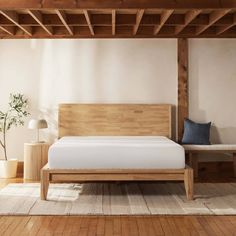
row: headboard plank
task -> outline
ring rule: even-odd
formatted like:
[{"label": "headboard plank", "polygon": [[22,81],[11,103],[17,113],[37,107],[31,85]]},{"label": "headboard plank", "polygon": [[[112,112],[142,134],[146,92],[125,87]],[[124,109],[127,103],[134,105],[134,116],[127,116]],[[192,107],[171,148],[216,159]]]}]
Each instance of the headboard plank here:
[{"label": "headboard plank", "polygon": [[171,105],[165,104],[113,104],[59,104],[59,137],[68,136],[145,136],[151,135],[164,136],[171,138]]}]

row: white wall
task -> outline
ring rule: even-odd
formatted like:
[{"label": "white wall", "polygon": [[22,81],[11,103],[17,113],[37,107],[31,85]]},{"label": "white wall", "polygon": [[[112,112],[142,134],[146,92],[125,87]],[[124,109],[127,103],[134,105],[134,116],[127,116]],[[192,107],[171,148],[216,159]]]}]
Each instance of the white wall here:
[{"label": "white wall", "polygon": [[[167,103],[175,105],[177,98],[177,67],[176,40],[170,39],[150,40],[129,40],[126,39],[122,40],[0,40],[0,109],[4,109],[4,104],[8,103],[8,97],[10,93],[19,92],[23,93],[29,98],[31,117],[43,117],[48,120],[50,128],[44,133],[44,137],[53,140],[57,134],[57,107],[58,103],[72,102],[91,103]],[[21,160],[23,159],[23,143],[33,139],[33,132],[25,127],[13,129],[8,134],[8,143],[9,147],[8,152],[10,157],[16,157]]]},{"label": "white wall", "polygon": [[[57,134],[57,104],[65,102],[102,103],[167,103],[176,104],[177,94],[177,43],[176,39],[130,40],[123,40],[0,40],[0,110],[7,104],[9,94],[15,92],[22,92],[29,98],[31,117],[43,117],[48,120],[50,128],[43,133],[44,138],[53,140]],[[189,39],[189,74],[190,118],[200,122],[212,121],[214,126],[212,130],[212,143],[236,143],[236,107],[235,103],[236,91],[236,39]],[[25,127],[13,129],[8,133],[9,156],[23,160],[23,143],[32,140],[34,132]]]},{"label": "white wall", "polygon": [[[217,143],[236,144],[236,39],[192,39],[189,43],[189,98],[190,118],[199,122],[206,122],[211,121],[213,122],[213,126],[211,130],[211,143]],[[208,160],[230,160],[227,155],[209,155]]]},{"label": "white wall", "polygon": [[189,99],[190,114],[190,118],[200,122],[205,122],[212,121],[213,123],[211,138],[212,143],[236,143],[236,39],[190,39],[189,64],[189,85],[190,95]]}]

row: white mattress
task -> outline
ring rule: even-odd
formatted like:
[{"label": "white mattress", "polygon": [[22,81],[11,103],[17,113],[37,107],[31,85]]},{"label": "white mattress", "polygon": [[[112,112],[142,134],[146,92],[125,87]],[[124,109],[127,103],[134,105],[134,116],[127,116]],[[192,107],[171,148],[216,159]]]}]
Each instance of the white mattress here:
[{"label": "white mattress", "polygon": [[172,169],[185,168],[185,156],[183,147],[169,139],[161,136],[97,136],[81,137],[75,136],[77,137],[63,137],[52,145],[49,150],[49,154],[48,158],[49,168],[66,169],[146,169]]}]

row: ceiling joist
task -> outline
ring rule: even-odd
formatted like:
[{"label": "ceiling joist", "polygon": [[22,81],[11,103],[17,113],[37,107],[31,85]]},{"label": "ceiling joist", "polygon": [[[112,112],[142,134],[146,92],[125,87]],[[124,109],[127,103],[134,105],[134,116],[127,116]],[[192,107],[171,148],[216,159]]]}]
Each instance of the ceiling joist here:
[{"label": "ceiling joist", "polygon": [[87,10],[83,10],[83,12],[87,22],[91,35],[94,35],[94,32],[93,27],[91,23],[91,20],[89,12]]},{"label": "ceiling joist", "polygon": [[6,11],[0,10],[0,14],[1,14],[5,17],[15,25],[25,32],[27,35],[32,36],[32,29],[31,27],[23,26],[19,24],[18,15],[16,12],[12,11]]},{"label": "ceiling joist", "polygon": [[91,1],[79,0],[62,0],[58,1],[52,0],[0,0],[0,38],[204,38],[236,38],[236,0],[219,1],[207,0],[202,1],[196,0],[190,0],[186,1],[178,0],[167,0],[163,1],[147,0],[129,0],[121,1],[95,0]]},{"label": "ceiling joist", "polygon": [[68,9],[146,9],[150,8],[157,9],[184,9],[188,10],[195,9],[211,9],[234,8],[236,7],[236,1],[234,0],[220,1],[216,0],[188,0],[184,1],[178,0],[164,0],[160,1],[154,0],[129,0],[121,1],[95,0],[91,1],[79,0],[62,0],[58,1],[52,0],[0,0],[0,8],[5,10],[28,9],[61,9],[59,10]]},{"label": "ceiling joist", "polygon": [[207,25],[199,26],[196,30],[196,35],[198,35],[202,33],[215,23],[217,21],[224,16],[229,12],[231,11],[228,9],[221,10],[213,11],[211,14],[210,12],[209,19],[209,23]]},{"label": "ceiling joist", "polygon": [[67,18],[65,13],[63,12],[65,11],[60,10],[56,10],[56,13],[63,24],[71,36],[72,34],[73,36],[73,31],[72,27],[67,24]]},{"label": "ceiling joist", "polygon": [[228,30],[234,26],[236,26],[236,12],[233,17],[233,22],[231,24],[223,26],[219,26],[216,32],[216,35],[219,35],[223,33]]},{"label": "ceiling joist", "polygon": [[133,35],[136,35],[137,32],[141,21],[144,13],[144,10],[138,10],[138,11],[136,15],[136,23],[133,30]]},{"label": "ceiling joist", "polygon": [[116,11],[114,10],[112,10],[112,35],[114,36],[116,32]]},{"label": "ceiling joist", "polygon": [[189,23],[193,21],[201,12],[201,10],[190,10],[192,11],[188,11],[185,15],[185,17],[184,21],[185,21],[183,25],[176,26],[175,30],[175,34],[179,34],[188,24],[189,26]]},{"label": "ceiling joist", "polygon": [[33,10],[28,10],[29,15],[31,15],[34,20],[50,35],[53,35],[53,32],[52,27],[48,26],[46,26],[43,24],[43,20],[42,15],[39,11]]},{"label": "ceiling joist", "polygon": [[7,33],[12,36],[15,34],[15,30],[14,27],[10,26],[0,26],[0,30],[1,30]]},{"label": "ceiling joist", "polygon": [[160,24],[154,27],[154,33],[152,34],[156,35],[158,34],[165,23],[174,11],[175,10],[166,10],[163,12],[162,13],[160,17]]}]

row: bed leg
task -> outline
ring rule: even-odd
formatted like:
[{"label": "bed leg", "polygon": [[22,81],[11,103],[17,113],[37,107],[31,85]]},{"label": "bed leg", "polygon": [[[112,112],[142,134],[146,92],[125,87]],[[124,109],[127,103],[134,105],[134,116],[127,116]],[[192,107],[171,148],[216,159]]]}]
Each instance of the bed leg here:
[{"label": "bed leg", "polygon": [[41,171],[41,184],[40,188],[41,200],[47,200],[47,196],[49,185],[49,180],[50,182],[49,175],[50,177],[49,172],[49,171],[43,168]]},{"label": "bed leg", "polygon": [[184,172],[184,182],[185,188],[187,199],[188,200],[193,200],[193,169],[189,167],[186,167],[185,171]]},{"label": "bed leg", "polygon": [[190,167],[192,167],[194,171],[194,177],[197,178],[198,178],[198,154],[196,153],[189,153],[189,163]]}]

